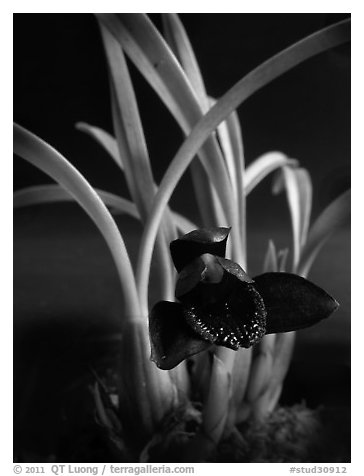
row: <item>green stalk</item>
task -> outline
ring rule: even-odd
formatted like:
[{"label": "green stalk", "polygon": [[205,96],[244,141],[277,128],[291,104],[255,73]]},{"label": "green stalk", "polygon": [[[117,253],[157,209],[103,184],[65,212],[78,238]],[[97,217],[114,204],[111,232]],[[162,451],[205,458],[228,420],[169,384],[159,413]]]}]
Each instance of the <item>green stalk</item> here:
[{"label": "green stalk", "polygon": [[141,300],[146,304],[146,299],[149,276],[149,270],[151,255],[160,221],[164,210],[179,180],[199,149],[204,143],[213,130],[240,104],[254,93],[280,75],[307,59],[326,50],[349,40],[350,36],[349,22],[345,21],[329,27],[302,40],[273,57],[265,62],[242,79],[225,94],[216,104],[196,125],[177,153],[165,174],[155,199],[153,209],[144,231],[140,248],[137,271],[137,282]]},{"label": "green stalk", "polygon": [[[13,208],[19,208],[34,205],[68,201],[74,201],[73,196],[66,190],[56,184],[43,185],[24,188],[16,191],[13,196]],[[110,208],[112,215],[121,214],[125,214],[140,221],[140,215],[134,203],[124,198],[103,190],[98,189],[94,189],[106,206]],[[176,226],[180,233],[185,234],[197,228],[196,224],[191,221],[182,215],[172,211],[172,217]]]},{"label": "green stalk", "polygon": [[68,191],[92,219],[102,234],[112,254],[118,273],[125,304],[125,318],[131,320],[141,319],[141,311],[133,271],[124,242],[112,217],[101,199],[85,179],[62,155],[41,139],[19,125],[14,124],[14,153],[26,160],[47,174]]}]

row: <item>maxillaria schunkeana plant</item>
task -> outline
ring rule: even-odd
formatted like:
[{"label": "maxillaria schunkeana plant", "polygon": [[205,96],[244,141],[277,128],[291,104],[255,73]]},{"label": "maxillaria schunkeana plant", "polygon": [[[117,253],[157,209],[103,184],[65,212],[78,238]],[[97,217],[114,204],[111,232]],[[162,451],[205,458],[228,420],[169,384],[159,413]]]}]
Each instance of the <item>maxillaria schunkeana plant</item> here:
[{"label": "maxillaria schunkeana plant", "polygon": [[[296,162],[279,152],[269,152],[245,167],[243,142],[236,108],[251,95],[280,75],[312,56],[350,40],[349,21],[343,21],[309,36],[265,62],[242,79],[217,101],[208,96],[192,49],[184,29],[177,15],[163,14],[165,41],[145,14],[97,14],[108,62],[112,112],[115,138],[99,128],[81,122],[77,127],[92,136],[103,146],[124,173],[130,190],[132,202],[103,191],[95,191],[68,161],[43,141],[18,125],[14,128],[15,152],[47,173],[60,185],[34,187],[16,192],[14,206],[74,198],[89,214],[101,231],[111,251],[118,270],[125,306],[122,321],[121,361],[119,367],[119,413],[122,425],[118,435],[102,404],[98,390],[95,395],[99,418],[109,430],[113,441],[121,438],[140,452],[145,444],[140,460],[148,460],[150,447],[159,445],[166,450],[177,441],[181,448],[179,459],[200,461],[207,459],[212,448],[240,422],[248,418],[262,419],[276,407],[290,360],[296,333],[289,332],[314,323],[330,314],[337,303],[322,290],[305,279],[321,246],[346,220],[350,207],[349,191],[338,197],[309,228],[312,194],[309,173]],[[246,273],[246,196],[272,171],[277,171],[273,192],[286,191],[292,221],[293,247],[292,273],[287,273],[287,251],[276,251],[273,241],[269,243],[262,274],[252,279]],[[187,137],[172,161],[159,186],[155,184],[137,104],[124,53],[128,56],[167,107]],[[181,177],[190,164],[201,219],[198,226],[168,208],[168,202]],[[115,211],[130,214],[145,223],[136,271],[132,267],[122,238],[105,204]],[[154,241],[156,245],[155,263],[160,279],[160,303],[148,303],[148,285]],[[192,419],[196,421],[196,430],[188,434],[182,423]],[[179,273],[177,283],[169,253],[170,242],[173,261]],[[192,406],[192,398],[202,401],[202,411]],[[150,359],[149,316],[152,356],[161,369]],[[179,419],[167,420],[178,412]]]},{"label": "maxillaria schunkeana plant", "polygon": [[220,345],[236,351],[241,347],[248,348],[260,342],[264,335],[293,331],[312,325],[329,316],[337,307],[337,302],[317,286],[302,277],[290,273],[276,272],[266,273],[251,279],[237,263],[225,258],[225,250],[229,229],[222,228],[195,230],[172,242],[171,247],[172,258],[179,274],[177,279],[175,295],[180,303],[165,301],[158,302],[151,311],[149,325],[152,347],[152,358],[161,369],[171,369],[188,357],[205,350],[212,344]]}]

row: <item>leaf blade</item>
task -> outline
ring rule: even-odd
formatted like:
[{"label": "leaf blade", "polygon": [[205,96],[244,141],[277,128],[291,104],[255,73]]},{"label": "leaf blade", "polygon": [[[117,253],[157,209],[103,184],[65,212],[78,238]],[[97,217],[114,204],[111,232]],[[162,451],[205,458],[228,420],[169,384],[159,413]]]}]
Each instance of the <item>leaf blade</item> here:
[{"label": "leaf blade", "polygon": [[124,166],[121,158],[119,152],[117,143],[115,139],[112,135],[100,128],[89,124],[84,122],[79,122],[75,124],[75,128],[87,134],[103,147],[110,156],[118,166],[122,170],[124,170]]},{"label": "leaf blade", "polygon": [[[13,197],[13,208],[18,208],[35,205],[58,202],[69,201],[74,201],[73,196],[59,185],[54,184],[44,185],[28,187],[15,191]],[[100,196],[105,205],[113,209],[111,214],[126,214],[140,221],[140,215],[134,203],[124,198],[103,190],[98,189],[94,189],[96,193]],[[184,216],[175,212],[171,212],[176,226],[182,234],[186,234],[197,228],[196,225]]]},{"label": "leaf blade", "polygon": [[[107,14],[97,14],[97,16],[117,39],[135,65],[155,90],[177,121],[187,136],[196,123],[202,116],[202,112],[195,94],[188,79],[174,56],[161,36],[146,15],[136,14],[123,14],[118,16]],[[221,153],[214,137],[209,137],[199,153],[204,166],[209,177],[217,191],[225,212],[233,227],[233,234],[238,234],[238,218],[236,204],[232,205],[230,193],[230,185],[224,163],[221,159]],[[235,260],[241,262],[239,246],[234,251],[237,255]]]},{"label": "leaf blade", "polygon": [[307,276],[315,258],[324,244],[334,233],[348,222],[350,216],[351,202],[351,192],[348,190],[335,199],[320,215],[313,224],[308,235],[307,241],[303,249],[300,261],[298,265],[298,273],[303,276]]},{"label": "leaf blade", "polygon": [[153,209],[143,234],[138,261],[137,277],[138,287],[141,296],[145,295],[149,278],[148,269],[157,230],[165,208],[180,178],[200,148],[217,125],[222,121],[245,100],[265,85],[280,75],[307,59],[328,49],[350,40],[350,33],[349,22],[344,21],[313,34],[288,48],[267,61],[243,78],[224,95],[217,103],[196,125],[177,153],[164,176],[154,203]]},{"label": "leaf blade", "polygon": [[245,171],[245,194],[247,195],[268,175],[273,172],[277,169],[286,165],[296,166],[298,162],[294,159],[290,159],[281,152],[268,152],[257,158],[252,163],[248,165]]},{"label": "leaf blade", "polygon": [[128,314],[132,312],[131,318],[141,317],[138,296],[135,283],[134,274],[124,242],[116,225],[110,214],[102,201],[82,175],[59,153],[48,144],[18,124],[14,124],[14,152],[53,178],[69,192],[93,220],[103,236],[111,252],[118,272]]}]

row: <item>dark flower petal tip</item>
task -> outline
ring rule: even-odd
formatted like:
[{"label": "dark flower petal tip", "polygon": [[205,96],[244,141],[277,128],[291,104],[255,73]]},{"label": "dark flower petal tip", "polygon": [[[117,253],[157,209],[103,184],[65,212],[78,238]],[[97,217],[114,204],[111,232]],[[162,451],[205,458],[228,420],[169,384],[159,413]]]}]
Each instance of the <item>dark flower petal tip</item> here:
[{"label": "dark flower petal tip", "polygon": [[263,298],[267,313],[266,334],[272,333],[287,332],[305,328],[317,323],[321,320],[328,317],[338,308],[338,302],[334,299],[322,289],[306,279],[294,274],[286,273],[266,273],[254,278],[254,285]]},{"label": "dark flower petal tip", "polygon": [[225,297],[224,301],[217,300],[216,302],[211,301],[207,303],[202,302],[184,306],[184,313],[186,321],[197,334],[212,343],[230,348],[236,350],[240,347],[247,348],[259,342],[265,333],[266,313],[263,300],[253,285],[232,278],[234,284],[231,286],[229,295]]},{"label": "dark flower petal tip", "polygon": [[214,228],[198,229],[187,234],[178,239],[171,242],[170,248],[172,259],[177,270],[179,272],[188,264],[200,255],[206,254],[206,253],[223,257],[225,256],[226,246],[227,239],[231,228],[215,227]]},{"label": "dark flower petal tip", "polygon": [[149,329],[151,345],[151,360],[155,362],[158,367],[164,370],[169,370],[177,366],[180,362],[193,355],[207,349],[211,344],[198,336],[187,324],[184,318],[182,304],[165,301],[161,301],[154,306],[149,317]]},{"label": "dark flower petal tip", "polygon": [[250,278],[244,270],[238,264],[231,260],[219,257],[216,257],[217,260],[225,270],[226,271],[231,274],[238,278],[241,281],[249,283],[253,283],[255,281],[251,278]]}]

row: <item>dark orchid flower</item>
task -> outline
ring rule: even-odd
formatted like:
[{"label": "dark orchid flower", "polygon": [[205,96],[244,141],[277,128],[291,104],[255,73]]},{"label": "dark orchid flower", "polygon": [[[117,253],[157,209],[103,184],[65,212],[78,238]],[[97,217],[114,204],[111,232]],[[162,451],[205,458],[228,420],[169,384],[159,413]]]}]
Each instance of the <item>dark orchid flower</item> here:
[{"label": "dark orchid flower", "polygon": [[237,263],[225,258],[226,244],[230,228],[211,228],[195,230],[172,242],[170,246],[173,261],[178,272],[175,295],[179,302],[161,301],[154,306],[150,314],[149,325],[152,353],[151,358],[161,369],[171,369],[187,358],[206,349],[213,344],[236,350],[240,347],[247,348],[259,342],[265,334],[293,331],[310,326],[329,316],[338,307],[338,303],[323,290],[306,279],[292,273],[274,272],[266,273],[251,279]]}]

